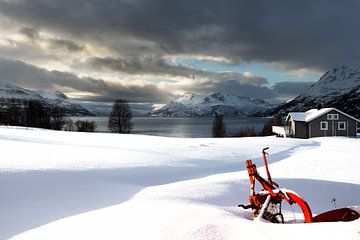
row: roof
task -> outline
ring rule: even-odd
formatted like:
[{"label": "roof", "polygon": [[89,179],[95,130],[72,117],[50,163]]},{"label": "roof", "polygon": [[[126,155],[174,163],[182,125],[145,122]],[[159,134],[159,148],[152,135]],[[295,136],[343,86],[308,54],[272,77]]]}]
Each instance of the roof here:
[{"label": "roof", "polygon": [[338,112],[358,122],[360,122],[360,120],[357,119],[335,108],[323,108],[321,109],[311,109],[305,112],[290,112],[286,118],[287,121],[290,116],[294,121],[300,121],[309,122],[333,110]]}]

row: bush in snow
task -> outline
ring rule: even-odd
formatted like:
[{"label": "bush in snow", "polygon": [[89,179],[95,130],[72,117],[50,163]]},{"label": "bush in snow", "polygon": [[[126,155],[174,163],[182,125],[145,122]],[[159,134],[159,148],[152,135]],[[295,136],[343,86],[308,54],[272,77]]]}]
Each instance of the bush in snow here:
[{"label": "bush in snow", "polygon": [[90,121],[84,120],[86,121],[78,120],[74,123],[76,131],[81,132],[94,132],[96,128],[97,127],[95,122],[94,121]]},{"label": "bush in snow", "polygon": [[235,133],[233,137],[250,137],[257,136],[257,134],[255,132],[254,127],[251,128],[247,127],[242,129],[241,129],[237,132]]}]

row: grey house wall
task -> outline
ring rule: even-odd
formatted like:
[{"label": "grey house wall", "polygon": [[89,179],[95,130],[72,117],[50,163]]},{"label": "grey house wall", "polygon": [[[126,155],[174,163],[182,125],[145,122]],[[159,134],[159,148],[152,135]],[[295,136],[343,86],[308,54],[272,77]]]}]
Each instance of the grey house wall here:
[{"label": "grey house wall", "polygon": [[[355,137],[356,135],[356,122],[355,120],[344,115],[337,111],[333,110],[315,119],[308,123],[308,137],[312,137],[333,136],[344,136]],[[340,119],[336,120],[327,120],[327,114],[338,114]],[[328,130],[320,130],[320,122],[323,121],[328,122]],[[345,122],[346,124],[346,130],[339,130],[338,127],[338,122]]]},{"label": "grey house wall", "polygon": [[296,134],[295,135],[296,138],[306,138],[310,137],[308,135],[308,129],[307,131],[308,127],[307,128],[308,124],[308,123],[300,121],[295,123],[296,130],[295,131]]},{"label": "grey house wall", "polygon": [[289,127],[290,134],[292,137],[299,138],[308,138],[308,127],[307,129],[308,124],[306,122],[298,121],[294,122],[294,120],[290,117],[287,123]]}]

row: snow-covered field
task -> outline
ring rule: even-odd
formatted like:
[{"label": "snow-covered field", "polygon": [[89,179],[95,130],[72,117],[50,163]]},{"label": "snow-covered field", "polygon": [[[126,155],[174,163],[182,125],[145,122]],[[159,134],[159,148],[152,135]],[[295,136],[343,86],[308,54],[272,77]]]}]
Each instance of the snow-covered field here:
[{"label": "snow-covered field", "polygon": [[249,183],[244,160],[251,159],[258,165],[260,174],[265,175],[261,157],[261,148],[270,146],[269,166],[273,177],[281,187],[295,190],[306,199],[315,214],[335,208],[331,200],[335,196],[337,207],[360,205],[360,139],[336,138],[319,138],[308,140],[275,138],[271,137],[212,139],[187,139],[132,135],[124,135],[93,133],[80,133],[1,127],[0,132],[0,239],[151,239],[316,239],[360,239],[360,219],[352,222],[300,224],[275,224],[253,221],[251,212],[238,208],[236,204],[248,202]]}]

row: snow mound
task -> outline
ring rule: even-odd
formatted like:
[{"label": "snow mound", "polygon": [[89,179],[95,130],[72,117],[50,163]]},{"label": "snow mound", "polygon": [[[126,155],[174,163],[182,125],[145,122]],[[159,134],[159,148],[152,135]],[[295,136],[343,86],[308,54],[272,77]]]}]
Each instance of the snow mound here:
[{"label": "snow mound", "polygon": [[32,129],[1,127],[0,132],[0,143],[2,150],[0,165],[0,190],[2,194],[0,201],[0,239],[187,239],[311,239],[319,237],[329,239],[359,239],[359,220],[345,223],[289,224],[274,224],[252,221],[252,213],[238,208],[236,204],[248,202],[249,182],[244,162],[250,158],[258,167],[260,174],[265,175],[260,152],[263,147],[270,146],[269,165],[273,179],[283,187],[294,190],[306,199],[315,214],[333,208],[332,198],[336,198],[337,207],[358,206],[360,197],[360,161],[355,157],[360,155],[359,139],[337,138],[322,138],[306,140],[269,137],[210,139],[187,139],[132,135],[122,135],[98,133],[74,133]]}]

